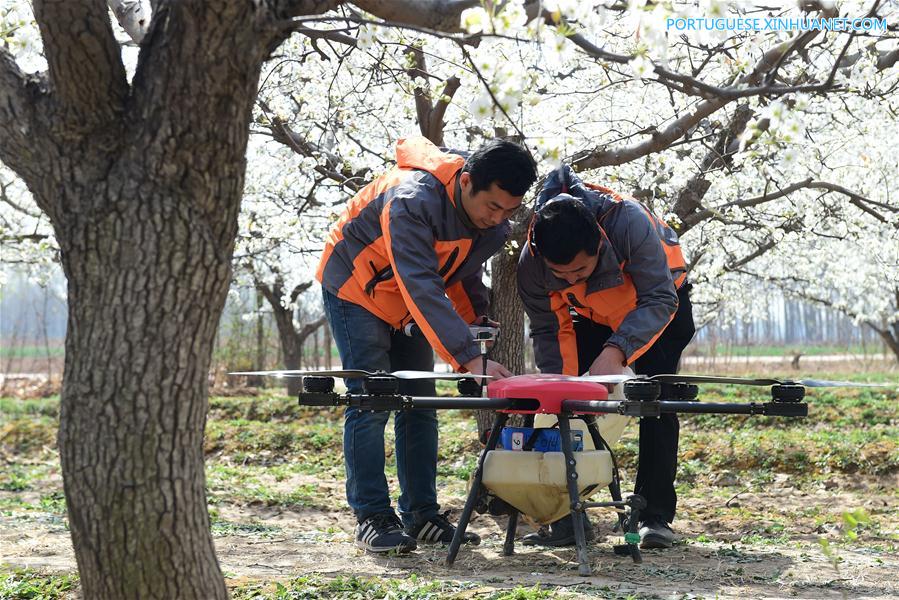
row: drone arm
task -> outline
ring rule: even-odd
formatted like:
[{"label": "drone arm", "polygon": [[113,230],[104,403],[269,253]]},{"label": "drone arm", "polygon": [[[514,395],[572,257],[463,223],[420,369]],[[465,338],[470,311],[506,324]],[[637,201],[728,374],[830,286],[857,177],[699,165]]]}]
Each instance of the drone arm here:
[{"label": "drone arm", "polygon": [[657,417],[661,414],[680,414],[684,413],[701,414],[736,414],[799,417],[808,415],[808,405],[800,402],[732,403],[709,403],[690,401],[651,401],[629,400],[607,401],[573,400],[563,400],[562,411],[578,414],[617,414],[638,417]]}]

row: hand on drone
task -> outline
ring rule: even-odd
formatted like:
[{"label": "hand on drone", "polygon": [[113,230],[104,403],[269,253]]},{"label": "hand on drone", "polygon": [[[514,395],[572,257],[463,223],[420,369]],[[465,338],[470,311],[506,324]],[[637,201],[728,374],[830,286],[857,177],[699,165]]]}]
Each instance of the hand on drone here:
[{"label": "hand on drone", "polygon": [[[491,376],[494,380],[501,379],[513,376],[513,374],[501,364],[495,361],[487,359],[487,364],[486,375]],[[483,362],[482,356],[478,356],[462,365],[470,375],[484,375]]]},{"label": "hand on drone", "polygon": [[[614,346],[606,346],[592,364],[589,370],[589,375],[618,375],[623,373],[626,367],[626,363],[624,353],[618,348]],[[610,391],[615,384],[607,382],[606,386]]]}]

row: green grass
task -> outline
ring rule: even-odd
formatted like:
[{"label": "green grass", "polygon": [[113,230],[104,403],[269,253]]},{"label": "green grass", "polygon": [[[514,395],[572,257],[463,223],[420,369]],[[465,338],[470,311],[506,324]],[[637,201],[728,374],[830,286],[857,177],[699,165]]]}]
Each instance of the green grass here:
[{"label": "green grass", "polygon": [[476,592],[471,591],[478,586],[469,583],[426,580],[414,574],[404,579],[392,579],[350,576],[327,579],[320,577],[300,577],[284,582],[243,584],[230,588],[231,596],[234,600],[348,600],[365,599],[420,600],[464,599],[476,597],[480,600],[539,600],[551,598],[563,598],[572,595],[564,592],[543,589],[539,585],[531,587],[516,587],[512,589]]},{"label": "green grass", "polygon": [[0,599],[7,600],[56,600],[70,597],[79,584],[78,574],[48,575],[29,569],[15,569],[9,570],[4,566],[0,566]]},{"label": "green grass", "polygon": [[43,345],[11,345],[4,343],[0,345],[0,358],[38,358],[46,358],[48,355],[52,357],[60,357],[64,356],[65,350],[63,344],[55,345],[51,345],[49,348]]},{"label": "green grass", "polygon": [[871,343],[865,347],[860,344],[842,345],[808,344],[796,343],[795,344],[773,345],[769,344],[735,345],[718,344],[714,346],[710,344],[696,344],[688,348],[687,355],[712,356],[792,356],[795,350],[806,356],[811,356],[841,354],[875,354],[884,352],[884,345],[877,343]]}]

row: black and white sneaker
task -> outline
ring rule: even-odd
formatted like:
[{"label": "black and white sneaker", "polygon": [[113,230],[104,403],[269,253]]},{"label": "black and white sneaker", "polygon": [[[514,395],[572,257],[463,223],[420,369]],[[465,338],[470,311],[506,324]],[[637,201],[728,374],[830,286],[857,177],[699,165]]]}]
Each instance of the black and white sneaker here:
[{"label": "black and white sneaker", "polygon": [[389,513],[380,513],[369,517],[357,525],[355,535],[355,544],[367,551],[377,553],[393,552],[400,553],[407,553],[417,548],[416,540],[404,533],[402,523],[394,513]]},{"label": "black and white sneaker", "polygon": [[[441,514],[436,514],[428,520],[406,528],[405,533],[419,541],[424,543],[435,544],[439,543],[448,544],[451,542],[456,531],[456,527],[447,520],[449,510]],[[479,545],[481,538],[476,534],[466,531],[463,537],[463,544]]]},{"label": "black and white sneaker", "polygon": [[671,548],[677,540],[677,536],[666,521],[658,517],[648,517],[641,525],[639,532],[641,540],[640,548],[645,549],[664,549]]}]

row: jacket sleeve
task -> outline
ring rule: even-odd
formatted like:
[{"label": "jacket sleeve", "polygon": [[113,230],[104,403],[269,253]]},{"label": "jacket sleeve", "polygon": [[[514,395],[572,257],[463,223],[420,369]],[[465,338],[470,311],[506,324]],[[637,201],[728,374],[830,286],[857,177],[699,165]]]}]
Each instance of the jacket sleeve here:
[{"label": "jacket sleeve", "polygon": [[465,321],[457,313],[448,297],[444,281],[438,273],[438,262],[434,246],[434,230],[423,214],[420,198],[397,195],[387,201],[381,214],[381,224],[389,260],[405,303],[412,317],[438,355],[457,370],[466,362],[479,355],[479,349],[472,336]]},{"label": "jacket sleeve", "polygon": [[636,202],[625,200],[615,210],[616,214],[609,217],[614,220],[606,230],[612,244],[619,253],[619,258],[624,261],[624,270],[631,278],[637,294],[636,306],[624,319],[618,328],[608,340],[606,345],[613,345],[622,350],[629,365],[646,352],[670,323],[678,307],[678,300],[675,287],[661,242],[644,208]]},{"label": "jacket sleeve", "polygon": [[447,288],[447,293],[457,313],[468,323],[473,323],[477,317],[487,315],[489,306],[489,296],[487,288],[483,282],[483,268],[465,277]]},{"label": "jacket sleeve", "polygon": [[542,373],[578,375],[578,361],[576,340],[572,320],[567,306],[558,294],[551,295],[546,288],[542,271],[541,259],[532,255],[526,246],[522,251],[518,265],[517,274],[518,292],[530,322],[530,336],[533,340],[535,359],[538,369]]}]

